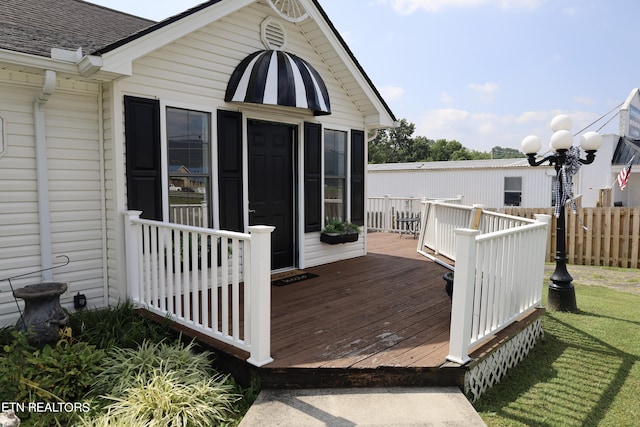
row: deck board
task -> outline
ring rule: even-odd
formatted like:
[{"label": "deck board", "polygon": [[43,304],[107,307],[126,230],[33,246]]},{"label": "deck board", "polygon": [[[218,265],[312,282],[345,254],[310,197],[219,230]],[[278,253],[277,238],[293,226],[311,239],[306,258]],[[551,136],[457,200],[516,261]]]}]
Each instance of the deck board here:
[{"label": "deck board", "polygon": [[285,286],[272,288],[272,355],[274,359],[268,368],[375,368],[383,366],[401,366],[408,361],[423,367],[436,367],[443,363],[448,349],[448,332],[450,316],[450,302],[445,292],[442,275],[448,270],[416,253],[417,241],[396,234],[370,233],[368,237],[368,256],[333,263],[305,270],[319,277]]}]

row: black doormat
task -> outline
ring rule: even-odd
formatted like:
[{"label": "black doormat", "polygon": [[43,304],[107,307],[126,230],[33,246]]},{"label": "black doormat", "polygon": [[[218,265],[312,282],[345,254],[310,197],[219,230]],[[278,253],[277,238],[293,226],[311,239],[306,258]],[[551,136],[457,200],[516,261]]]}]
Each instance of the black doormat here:
[{"label": "black doormat", "polygon": [[311,273],[306,273],[302,273],[287,277],[272,281],[271,283],[276,286],[283,286],[295,283],[309,279],[314,278],[319,276]]}]

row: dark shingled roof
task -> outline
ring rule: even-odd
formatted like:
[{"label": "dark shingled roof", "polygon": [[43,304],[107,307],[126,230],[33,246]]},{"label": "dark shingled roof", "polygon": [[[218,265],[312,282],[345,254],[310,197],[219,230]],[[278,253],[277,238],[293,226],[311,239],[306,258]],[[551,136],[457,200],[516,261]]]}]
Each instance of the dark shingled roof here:
[{"label": "dark shingled roof", "polygon": [[52,48],[75,50],[81,47],[84,55],[92,53],[155,24],[153,21],[131,15],[79,0],[0,0],[0,48],[40,56],[50,57]]}]

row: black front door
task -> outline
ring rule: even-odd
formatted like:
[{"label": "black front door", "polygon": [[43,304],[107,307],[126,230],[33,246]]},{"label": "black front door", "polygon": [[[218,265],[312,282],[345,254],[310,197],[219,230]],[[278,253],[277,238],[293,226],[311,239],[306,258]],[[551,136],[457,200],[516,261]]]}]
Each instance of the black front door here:
[{"label": "black front door", "polygon": [[249,225],[268,225],[275,226],[275,230],[272,235],[272,253],[271,266],[273,270],[295,266],[295,239],[294,178],[295,174],[294,161],[294,137],[296,126],[252,120],[248,122]]}]

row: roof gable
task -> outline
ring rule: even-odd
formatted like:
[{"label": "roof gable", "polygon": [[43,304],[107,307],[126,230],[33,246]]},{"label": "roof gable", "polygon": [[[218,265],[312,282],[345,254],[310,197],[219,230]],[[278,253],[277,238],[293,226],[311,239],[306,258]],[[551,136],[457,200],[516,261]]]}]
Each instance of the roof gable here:
[{"label": "roof gable", "polygon": [[[107,74],[132,75],[133,61],[256,2],[256,0],[211,0],[158,23],[78,0],[3,0],[0,4],[0,48],[49,58],[52,48],[75,50],[81,47],[83,52],[102,56],[101,70]],[[298,0],[307,11],[309,18],[295,24],[336,78],[356,106],[363,113],[367,127],[390,127],[394,125],[396,118],[331,22],[317,0]]]}]

